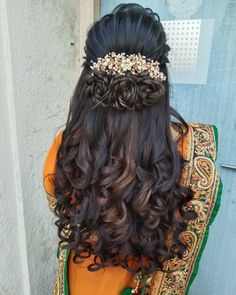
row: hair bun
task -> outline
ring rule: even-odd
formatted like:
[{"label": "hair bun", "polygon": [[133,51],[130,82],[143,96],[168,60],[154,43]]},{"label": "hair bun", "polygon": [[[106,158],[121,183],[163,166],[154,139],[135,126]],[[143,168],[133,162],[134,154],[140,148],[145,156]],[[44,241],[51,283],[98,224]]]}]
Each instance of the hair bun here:
[{"label": "hair bun", "polygon": [[87,98],[91,100],[92,103],[96,105],[99,104],[105,107],[112,107],[116,109],[122,110],[126,109],[128,110],[139,109],[144,106],[149,106],[156,103],[159,99],[164,93],[165,88],[163,84],[160,80],[156,80],[152,79],[149,75],[132,75],[130,72],[125,75],[118,75],[111,76],[104,72],[93,70],[91,74],[87,77],[86,82],[86,94]]}]

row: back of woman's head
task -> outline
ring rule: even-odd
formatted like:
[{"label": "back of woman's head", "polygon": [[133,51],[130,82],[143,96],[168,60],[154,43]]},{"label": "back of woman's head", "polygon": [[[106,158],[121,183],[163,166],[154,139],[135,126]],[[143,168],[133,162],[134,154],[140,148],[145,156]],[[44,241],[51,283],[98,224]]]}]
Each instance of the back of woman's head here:
[{"label": "back of woman's head", "polygon": [[104,57],[109,52],[113,51],[117,53],[124,52],[128,54],[136,54],[140,53],[145,56],[154,60],[158,60],[161,64],[165,64],[168,60],[167,55],[169,47],[166,43],[166,36],[158,15],[153,12],[149,9],[145,9],[137,4],[124,4],[116,7],[112,13],[106,15],[93,25],[88,33],[86,44],[86,52],[87,60],[86,65],[89,65],[90,60],[95,60],[99,57]]},{"label": "back of woman's head", "polygon": [[[160,62],[160,71],[167,75],[166,70],[167,54],[170,48],[166,43],[166,36],[158,16],[150,10],[146,10],[140,6],[135,4],[128,4],[124,5],[120,5],[114,10],[112,14],[106,15],[99,21],[93,25],[88,34],[85,50],[86,54],[84,65],[86,71],[90,71],[91,62],[103,57],[110,52],[114,52],[117,54],[124,52],[129,55],[134,54],[140,54],[145,57]],[[133,110],[134,106],[137,109],[147,105],[156,103],[160,98],[164,92],[164,85],[159,81],[155,81],[148,76],[141,75],[137,76],[126,74],[125,77],[117,76],[110,80],[107,76],[105,71],[103,74],[97,73],[87,81],[87,89],[86,96],[96,104],[101,104],[104,106],[108,106],[116,102],[116,108]]]},{"label": "back of woman's head", "polygon": [[[163,267],[163,262],[176,255],[182,256],[187,246],[179,239],[180,235],[186,228],[187,220],[195,217],[193,212],[185,212],[182,208],[193,196],[192,189],[181,186],[179,182],[185,161],[177,148],[177,141],[173,140],[170,127],[170,114],[176,115],[182,122],[178,127],[188,127],[182,117],[169,106],[169,85],[167,67],[169,47],[166,43],[166,36],[157,14],[136,4],[124,4],[116,7],[112,13],[104,16],[92,26],[88,32],[85,49],[86,54],[82,72],[72,98],[67,122],[57,156],[57,162],[55,174],[55,195],[58,201],[56,207],[58,233],[62,244],[75,251],[74,262],[86,251],[99,257],[100,261],[90,265],[89,270],[96,270],[107,265],[121,265],[132,272],[127,259],[134,255],[141,266],[133,272],[141,270],[145,273],[150,273]],[[147,71],[135,74],[130,71],[120,74],[111,75],[106,71],[92,68],[93,62],[97,62],[98,58],[104,58],[109,52],[141,55],[159,64],[160,71],[165,76],[165,80],[151,78]],[[168,246],[165,237],[172,233],[173,242]],[[87,242],[91,234],[97,237],[95,243]],[[148,257],[150,264],[145,266],[143,256]],[[69,227],[70,234],[65,235],[64,230]]]}]

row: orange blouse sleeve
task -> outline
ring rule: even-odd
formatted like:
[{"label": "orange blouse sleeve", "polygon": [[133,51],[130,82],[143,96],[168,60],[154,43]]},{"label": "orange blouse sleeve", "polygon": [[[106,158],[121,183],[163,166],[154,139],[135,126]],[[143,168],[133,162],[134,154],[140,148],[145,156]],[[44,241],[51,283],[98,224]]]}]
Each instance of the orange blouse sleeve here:
[{"label": "orange blouse sleeve", "polygon": [[62,135],[63,131],[60,131],[56,136],[48,150],[44,163],[43,167],[43,171],[42,175],[43,179],[43,183],[44,189],[47,195],[48,202],[49,208],[53,211],[55,205],[54,190],[54,176],[57,153],[59,147],[62,139]]}]

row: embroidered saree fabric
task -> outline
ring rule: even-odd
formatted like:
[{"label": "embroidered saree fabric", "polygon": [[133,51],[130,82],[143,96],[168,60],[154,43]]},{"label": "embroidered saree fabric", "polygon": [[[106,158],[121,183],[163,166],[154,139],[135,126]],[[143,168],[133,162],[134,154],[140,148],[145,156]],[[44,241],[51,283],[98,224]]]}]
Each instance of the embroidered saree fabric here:
[{"label": "embroidered saree fabric", "polygon": [[[157,295],[187,295],[192,282],[197,274],[200,258],[208,237],[209,228],[217,213],[220,205],[220,198],[222,193],[223,185],[221,178],[216,169],[215,162],[217,158],[218,144],[218,133],[216,125],[197,123],[188,123],[189,131],[187,135],[178,144],[178,149],[189,162],[185,167],[182,172],[180,183],[187,186],[191,186],[195,193],[194,197],[189,206],[198,212],[198,220],[190,221],[187,230],[182,236],[184,240],[188,245],[188,249],[182,259],[174,258],[165,263],[165,269],[172,272],[162,272],[158,271],[149,276],[144,294]],[[133,275],[121,267],[107,267],[103,270],[91,273],[86,269],[86,265],[92,262],[92,258],[80,266],[72,262],[72,254],[69,250],[58,247],[57,255],[58,261],[54,284],[53,295],[72,295],[79,294],[84,295],[101,294],[118,295],[125,288],[130,286],[133,287],[132,277]],[[44,164],[43,173],[43,181],[50,210],[54,213],[54,209],[56,202],[54,195],[53,175],[54,171],[57,151],[61,141],[62,135],[61,131],[53,142],[49,150]],[[177,138],[181,135],[177,132]]]}]

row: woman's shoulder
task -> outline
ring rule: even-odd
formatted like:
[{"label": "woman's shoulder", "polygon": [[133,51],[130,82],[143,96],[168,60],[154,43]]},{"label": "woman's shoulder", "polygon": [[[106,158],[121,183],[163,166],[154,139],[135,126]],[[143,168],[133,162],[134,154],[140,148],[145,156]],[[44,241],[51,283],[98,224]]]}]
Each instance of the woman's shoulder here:
[{"label": "woman's shoulder", "polygon": [[216,161],[217,157],[218,149],[218,129],[216,125],[215,124],[205,123],[199,123],[189,122],[188,124],[192,130],[194,140],[195,150],[196,155],[201,156],[203,156],[211,158],[211,160]]},{"label": "woman's shoulder", "polygon": [[188,145],[193,151],[194,149],[194,156],[203,156],[208,157],[215,161],[217,157],[218,147],[218,129],[216,125],[214,124],[199,122],[186,122],[188,127],[188,133],[186,129],[186,128],[182,122],[178,122],[177,124],[180,128],[175,130],[180,137],[182,130],[185,130],[186,132],[184,140],[185,146]]},{"label": "woman's shoulder", "polygon": [[55,136],[48,149],[46,154],[43,166],[42,174],[43,180],[44,189],[48,194],[53,195],[54,187],[53,183],[55,167],[56,160],[58,148],[59,148],[62,138],[63,131],[59,131]]},{"label": "woman's shoulder", "polygon": [[[199,128],[204,128],[206,130],[217,129],[217,126],[214,124],[203,122],[196,122],[188,121],[190,122],[186,122],[186,123],[190,129],[193,129],[197,130]],[[186,129],[185,125],[183,124],[185,123],[179,122],[171,122],[178,126],[182,128],[180,129]]]}]

